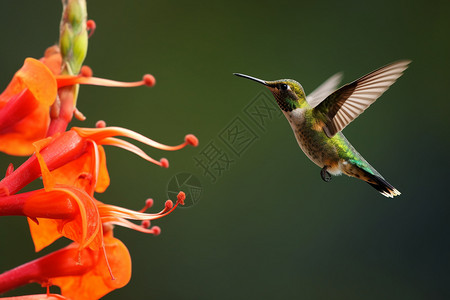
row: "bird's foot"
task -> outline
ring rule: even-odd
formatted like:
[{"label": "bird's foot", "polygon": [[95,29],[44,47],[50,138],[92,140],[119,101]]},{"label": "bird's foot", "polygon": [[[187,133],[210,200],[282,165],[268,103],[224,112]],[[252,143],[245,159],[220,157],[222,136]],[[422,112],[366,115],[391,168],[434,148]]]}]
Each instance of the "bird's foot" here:
[{"label": "bird's foot", "polygon": [[320,175],[321,173],[321,178],[326,182],[327,182],[331,181],[332,177],[330,173],[327,170],[327,166],[324,166],[321,170]]}]

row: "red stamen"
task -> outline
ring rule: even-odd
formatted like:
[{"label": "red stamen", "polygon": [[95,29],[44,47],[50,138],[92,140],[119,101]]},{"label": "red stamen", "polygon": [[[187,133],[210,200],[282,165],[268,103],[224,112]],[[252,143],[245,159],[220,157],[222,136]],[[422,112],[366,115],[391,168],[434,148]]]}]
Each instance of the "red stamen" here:
[{"label": "red stamen", "polygon": [[151,223],[149,220],[145,220],[141,222],[141,226],[144,228],[148,229],[150,227]]},{"label": "red stamen", "polygon": [[154,226],[152,227],[153,233],[155,236],[156,236],[160,234],[161,232],[161,230],[159,226]]},{"label": "red stamen", "polygon": [[88,66],[85,65],[81,67],[80,75],[84,77],[91,77],[93,76],[93,72],[91,68]]},{"label": "red stamen", "polygon": [[156,80],[154,76],[150,74],[146,74],[143,76],[143,80],[146,86],[152,87],[153,86],[156,84]]},{"label": "red stamen", "polygon": [[[154,226],[150,228],[149,229],[144,226],[135,224],[123,218],[109,217],[104,217],[106,218],[102,218],[102,222],[105,222],[102,224],[117,225],[124,227],[144,233],[149,234],[155,234],[153,235],[159,234],[161,230],[158,226]],[[145,221],[142,222],[145,224]]]},{"label": "red stamen", "polygon": [[[145,144],[149,146],[163,150],[170,151],[174,151],[179,150],[183,148],[187,145],[192,144],[194,147],[198,142],[197,138],[191,134],[186,136],[184,143],[176,146],[170,146],[159,143],[152,140],[140,134],[128,129],[119,127],[95,128],[96,129],[89,128],[73,127],[72,130],[74,130],[82,137],[86,137],[94,140],[103,145],[105,140],[109,137],[109,142],[112,136],[122,136],[130,138]],[[116,142],[121,140],[114,139]],[[110,143],[109,143],[109,145],[115,145]],[[128,150],[130,149],[124,148]]]},{"label": "red stamen", "polygon": [[179,204],[184,205],[184,201],[186,198],[186,196],[184,192],[182,191],[181,190],[177,196],[177,203],[181,203]]},{"label": "red stamen", "polygon": [[192,146],[197,147],[199,142],[197,137],[196,136],[192,134],[188,134],[187,136],[186,134],[185,141],[186,143]]},{"label": "red stamen", "polygon": [[164,158],[160,159],[160,161],[161,167],[166,168],[170,167],[169,166],[169,163],[167,159],[165,158]]},{"label": "red stamen", "polygon": [[82,84],[102,86],[109,87],[136,87],[144,85],[153,86],[146,83],[151,84],[154,80],[153,81],[147,76],[146,82],[144,80],[133,82],[124,82],[94,77],[75,76],[69,75],[58,75],[56,77],[58,88],[66,86],[70,86],[78,84]]},{"label": "red stamen", "polygon": [[154,203],[153,199],[150,198],[146,200],[144,208],[143,208],[138,212],[145,212],[148,208],[152,207]]},{"label": "red stamen", "polygon": [[89,32],[89,33],[88,37],[90,38],[94,33],[96,28],[96,24],[94,20],[87,20],[86,25],[86,27]]},{"label": "red stamen", "polygon": [[95,124],[96,128],[105,128],[106,126],[106,122],[102,120],[98,120],[100,121],[97,121],[96,126]]},{"label": "red stamen", "polygon": [[165,212],[170,211],[173,207],[174,206],[172,201],[171,200],[167,200],[165,203],[165,207],[161,213],[162,214],[167,213]]},{"label": "red stamen", "polygon": [[[154,214],[148,214],[143,212],[147,207],[151,205],[153,201],[149,198],[146,202],[146,207],[139,212],[111,205],[106,205],[101,203],[97,204],[103,225],[108,224],[117,225],[135,230],[140,232],[158,235],[160,234],[161,230],[157,225],[150,228],[150,220],[158,219],[169,214],[180,204],[184,205],[184,201],[186,197],[185,192],[180,192],[177,196],[177,201],[175,206],[171,200],[166,200],[164,209],[158,213]],[[140,226],[127,220],[140,220],[142,221]]]},{"label": "red stamen", "polygon": [[100,146],[101,145],[109,145],[118,147],[126,150],[136,154],[137,155],[146,160],[162,167],[166,166],[168,168],[168,164],[167,160],[163,159],[163,161],[158,161],[148,156],[146,153],[136,146],[126,141],[111,137],[107,137],[99,141]]}]

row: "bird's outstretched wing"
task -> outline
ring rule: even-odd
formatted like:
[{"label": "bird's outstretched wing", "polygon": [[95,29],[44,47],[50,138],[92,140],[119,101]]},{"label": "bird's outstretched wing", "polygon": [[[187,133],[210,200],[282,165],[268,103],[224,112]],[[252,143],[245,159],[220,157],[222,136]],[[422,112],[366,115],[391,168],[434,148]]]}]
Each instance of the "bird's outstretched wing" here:
[{"label": "bird's outstretched wing", "polygon": [[411,61],[407,60],[402,60],[390,64],[380,68],[350,83],[343,86],[334,92],[314,108],[314,113],[321,115],[325,118],[325,122],[324,131],[328,137],[332,137],[338,132],[342,130],[352,121],[356,118],[390,87],[403,73]]},{"label": "bird's outstretched wing", "polygon": [[306,99],[309,105],[314,108],[315,107],[320,103],[328,96],[337,89],[338,86],[342,79],[342,73],[336,73],[324,82],[312,92],[308,95]]}]

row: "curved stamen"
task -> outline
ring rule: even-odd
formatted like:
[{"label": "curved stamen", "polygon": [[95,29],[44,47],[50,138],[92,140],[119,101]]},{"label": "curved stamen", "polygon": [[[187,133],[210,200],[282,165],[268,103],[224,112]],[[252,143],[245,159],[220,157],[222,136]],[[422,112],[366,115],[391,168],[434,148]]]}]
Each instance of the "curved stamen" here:
[{"label": "curved stamen", "polygon": [[[186,197],[184,192],[180,192],[177,196],[177,201],[174,206],[171,200],[166,201],[164,209],[158,213],[154,214],[151,214],[135,211],[120,207],[111,205],[107,205],[102,203],[98,203],[97,206],[101,217],[102,223],[109,223],[133,229],[142,232],[150,233],[154,233],[154,227],[148,229],[143,226],[140,226],[129,221],[129,219],[133,220],[148,221],[160,218],[169,214],[180,204],[184,205],[184,201]],[[151,201],[147,200],[146,205],[152,204]],[[148,226],[150,225],[148,222]]]},{"label": "curved stamen", "polygon": [[156,160],[147,155],[145,152],[138,147],[126,141],[111,137],[100,140],[99,143],[102,145],[106,145],[115,146],[129,151],[136,154],[137,155],[146,160],[162,167],[168,167],[168,161],[167,163],[163,161],[163,158],[159,161]]},{"label": "curved stamen", "polygon": [[138,225],[129,221],[124,218],[112,217],[102,217],[102,222],[111,224],[116,225],[134,230],[140,232],[149,234],[158,235],[160,234],[161,230],[158,226],[154,226],[150,228],[147,228],[143,226]]},{"label": "curved stamen", "polygon": [[185,142],[179,145],[175,146],[170,146],[159,143],[152,140],[140,134],[128,129],[119,127],[93,128],[89,128],[73,127],[72,129],[76,131],[80,136],[89,138],[93,139],[97,141],[102,140],[109,137],[118,136],[122,136],[130,138],[155,148],[168,151],[173,151],[178,150],[183,148],[187,145],[198,146],[198,139],[194,135],[190,134],[186,135]]},{"label": "curved stamen", "polygon": [[102,86],[109,87],[136,87],[145,85],[151,87],[155,85],[156,81],[154,77],[150,74],[145,74],[142,80],[133,82],[124,82],[106,79],[95,77],[91,77],[67,75],[60,75],[56,76],[56,80],[58,88],[66,86],[70,86],[78,84],[82,84]]}]

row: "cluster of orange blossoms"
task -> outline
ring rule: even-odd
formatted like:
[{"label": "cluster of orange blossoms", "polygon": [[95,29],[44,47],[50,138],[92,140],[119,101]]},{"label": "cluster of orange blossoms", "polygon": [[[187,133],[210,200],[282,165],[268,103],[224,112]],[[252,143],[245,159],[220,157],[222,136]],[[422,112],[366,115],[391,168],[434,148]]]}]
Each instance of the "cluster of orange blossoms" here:
[{"label": "cluster of orange blossoms", "polygon": [[[167,201],[164,208],[158,214],[144,213],[154,202],[149,198],[141,212],[102,203],[95,198],[93,194],[104,192],[110,184],[104,146],[116,146],[130,151],[151,162],[163,167],[169,167],[166,159],[154,160],[137,146],[117,137],[127,137],[156,148],[169,151],[181,149],[187,145],[197,146],[198,140],[194,135],[187,135],[184,142],[177,146],[163,145],[130,130],[117,127],[107,127],[103,121],[98,122],[96,128],[66,128],[73,117],[84,118],[75,106],[76,94],[73,89],[81,84],[126,87],[145,85],[152,86],[156,83],[153,75],[145,75],[141,82],[125,83],[92,77],[92,72],[85,66],[78,75],[62,75],[64,59],[58,46],[48,48],[44,57],[39,60],[27,58],[0,97],[0,151],[12,155],[32,155],[15,171],[12,165],[7,168],[6,175],[0,182],[0,216],[13,215],[27,217],[35,248],[37,252],[63,236],[74,242],[64,248],[8,271],[0,275],[0,293],[35,281],[46,287],[57,285],[61,290],[61,295],[48,294],[22,297],[25,299],[59,299],[63,298],[78,299],[97,299],[110,292],[127,284],[131,275],[131,258],[125,245],[113,235],[113,226],[118,225],[156,235],[160,233],[159,227],[150,225],[150,221],[164,216],[173,211],[178,204],[183,204],[184,192],[179,192],[177,202]],[[19,193],[22,188],[41,177],[43,182],[43,188],[29,192]],[[136,225],[132,220],[142,222]]]}]

